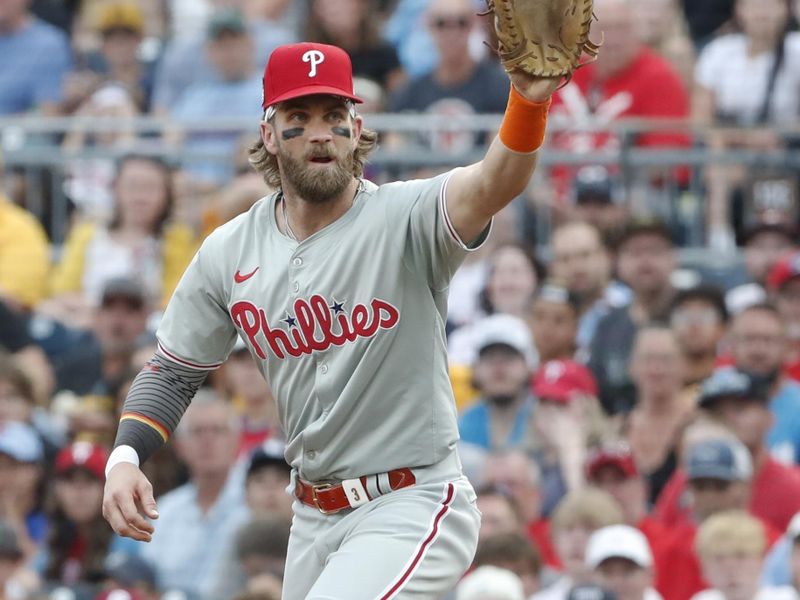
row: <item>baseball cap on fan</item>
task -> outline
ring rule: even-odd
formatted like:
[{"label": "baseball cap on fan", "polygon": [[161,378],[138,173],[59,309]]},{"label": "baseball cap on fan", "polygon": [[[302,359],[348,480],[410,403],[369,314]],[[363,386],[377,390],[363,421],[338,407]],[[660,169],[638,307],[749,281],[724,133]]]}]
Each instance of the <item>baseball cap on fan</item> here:
[{"label": "baseball cap on fan", "polygon": [[605,561],[612,558],[620,558],[628,560],[642,568],[649,568],[653,566],[653,557],[647,539],[642,532],[628,525],[612,525],[595,531],[590,538],[587,545],[585,559],[587,566],[593,569]]},{"label": "baseball cap on fan", "polygon": [[535,396],[540,399],[553,400],[560,403],[567,404],[572,398],[573,394],[578,393],[593,396],[597,396],[597,386],[593,375],[586,367],[573,360],[551,360],[542,365],[536,374],[533,381],[532,390]]},{"label": "baseball cap on fan", "polygon": [[361,104],[363,100],[354,94],[351,60],[347,52],[335,46],[324,44],[306,42],[280,46],[273,51],[266,66],[263,79],[263,109],[288,100],[305,96],[320,94],[335,95]]},{"label": "baseball cap on fan", "polygon": [[82,441],[78,441],[62,449],[58,454],[55,461],[55,476],[61,476],[76,470],[83,470],[88,472],[100,480],[105,480],[105,467],[109,454],[107,450],[102,446],[93,443]]},{"label": "baseball cap on fan", "polygon": [[478,357],[486,350],[493,346],[502,346],[512,349],[525,358],[529,366],[534,367],[538,361],[536,350],[526,323],[517,317],[504,314],[495,314],[478,321],[474,326],[475,347]]}]

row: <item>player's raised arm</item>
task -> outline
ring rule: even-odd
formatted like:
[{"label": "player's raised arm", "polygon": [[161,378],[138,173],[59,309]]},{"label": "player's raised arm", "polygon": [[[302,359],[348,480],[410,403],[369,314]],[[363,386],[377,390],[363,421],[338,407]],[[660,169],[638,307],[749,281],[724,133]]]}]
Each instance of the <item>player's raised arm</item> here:
[{"label": "player's raised arm", "polygon": [[509,75],[513,81],[508,105],[499,134],[493,141],[483,160],[453,173],[448,183],[446,202],[451,221],[462,240],[473,240],[484,229],[491,217],[499,211],[524,190],[535,168],[538,158],[538,150],[543,142],[550,96],[558,84],[558,80],[548,79],[535,79],[522,73]]},{"label": "player's raised arm", "polygon": [[565,75],[569,76],[578,65],[583,52],[595,58],[599,49],[588,37],[592,16],[592,0],[548,0],[544,2],[531,0],[487,0],[495,19],[495,28],[499,42],[498,54],[512,82],[508,104],[499,133],[482,161],[455,172],[448,183],[446,202],[451,223],[463,240],[473,240],[484,229],[490,218],[524,190],[535,168],[539,149],[543,143],[550,98]]}]

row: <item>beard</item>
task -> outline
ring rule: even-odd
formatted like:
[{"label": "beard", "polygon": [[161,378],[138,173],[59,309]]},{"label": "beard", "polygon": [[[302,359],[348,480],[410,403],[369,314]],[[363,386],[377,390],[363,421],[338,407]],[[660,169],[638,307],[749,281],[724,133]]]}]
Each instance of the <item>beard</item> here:
[{"label": "beard", "polygon": [[[304,154],[303,159],[297,159],[291,156],[281,145],[278,150],[278,154],[281,173],[288,183],[302,199],[315,204],[322,204],[333,200],[343,192],[353,179],[353,151],[340,155],[333,146],[316,147]],[[329,157],[334,159],[330,166],[325,168],[315,168],[308,165],[309,159]]]}]

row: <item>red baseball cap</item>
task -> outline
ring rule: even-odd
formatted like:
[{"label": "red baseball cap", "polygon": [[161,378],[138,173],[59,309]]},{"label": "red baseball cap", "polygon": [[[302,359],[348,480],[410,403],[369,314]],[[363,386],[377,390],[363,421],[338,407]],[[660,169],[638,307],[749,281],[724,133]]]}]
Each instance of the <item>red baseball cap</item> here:
[{"label": "red baseball cap", "polygon": [[533,392],[536,397],[568,403],[575,392],[597,396],[597,387],[593,375],[586,367],[573,360],[555,360],[547,362],[539,368],[534,378],[533,385]]},{"label": "red baseball cap", "polygon": [[593,451],[588,457],[585,464],[586,479],[590,481],[594,479],[599,469],[607,466],[611,466],[620,470],[626,478],[637,477],[638,471],[634,458],[630,449],[626,444],[620,444],[613,446],[601,447]]},{"label": "red baseball cap", "polygon": [[351,60],[347,52],[335,46],[323,44],[306,42],[280,46],[273,51],[266,66],[263,79],[263,108],[294,98],[317,94],[328,94],[342,97],[362,104],[362,99],[354,95]]},{"label": "red baseball cap", "polygon": [[55,474],[60,475],[74,469],[83,469],[88,471],[101,480],[105,480],[105,466],[109,456],[108,452],[103,446],[88,442],[76,442],[64,448],[58,453],[55,463]]},{"label": "red baseball cap", "polygon": [[800,252],[797,251],[785,256],[776,263],[770,271],[767,280],[769,288],[774,291],[779,291],[787,282],[796,277],[800,277]]}]

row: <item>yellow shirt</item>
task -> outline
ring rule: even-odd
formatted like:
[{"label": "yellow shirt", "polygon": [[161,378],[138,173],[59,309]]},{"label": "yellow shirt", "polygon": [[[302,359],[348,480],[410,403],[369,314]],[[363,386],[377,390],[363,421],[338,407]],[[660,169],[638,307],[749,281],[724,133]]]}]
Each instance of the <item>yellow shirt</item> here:
[{"label": "yellow shirt", "polygon": [[0,295],[8,296],[27,307],[33,307],[46,296],[48,275],[50,270],[50,246],[43,227],[33,215],[0,195]]}]

